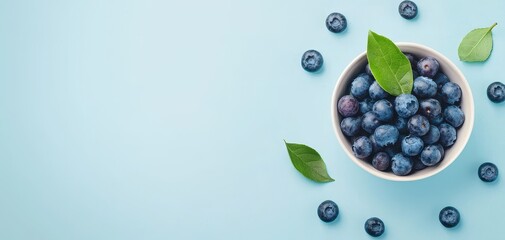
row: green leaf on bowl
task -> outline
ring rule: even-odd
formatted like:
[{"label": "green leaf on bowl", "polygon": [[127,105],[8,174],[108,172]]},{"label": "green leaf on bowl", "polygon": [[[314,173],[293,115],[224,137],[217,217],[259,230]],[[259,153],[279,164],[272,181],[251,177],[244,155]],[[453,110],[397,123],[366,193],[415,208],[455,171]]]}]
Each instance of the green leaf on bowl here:
[{"label": "green leaf on bowl", "polygon": [[392,41],[385,37],[375,33],[376,32],[369,31],[368,35],[367,52],[367,56],[371,71],[378,83],[385,91],[394,96],[397,96],[401,94],[411,93],[413,85],[413,74],[410,62],[406,56],[401,51]]},{"label": "green leaf on bowl", "polygon": [[302,144],[288,143],[285,141],[286,146],[292,163],[294,166],[301,174],[310,179],[317,182],[333,182],[334,180],[328,175],[325,163],[317,151],[310,147]]},{"label": "green leaf on bowl", "polygon": [[458,54],[461,61],[474,62],[480,62],[484,61],[488,59],[491,53],[493,47],[492,30],[498,23],[495,23],[489,27],[485,28],[478,28],[471,31],[464,37],[459,46],[458,50]]}]

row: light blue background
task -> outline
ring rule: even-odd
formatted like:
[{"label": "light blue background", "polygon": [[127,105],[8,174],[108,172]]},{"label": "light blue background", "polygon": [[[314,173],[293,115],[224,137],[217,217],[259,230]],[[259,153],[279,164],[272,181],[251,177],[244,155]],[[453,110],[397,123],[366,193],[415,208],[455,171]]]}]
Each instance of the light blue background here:
[{"label": "light blue background", "polygon": [[[398,1],[338,1],[278,0],[232,1],[93,0],[85,1],[51,0],[44,1],[4,0],[0,2],[0,239],[42,239],[46,240],[93,239],[369,239],[362,227],[367,217],[378,216],[385,221],[387,228],[384,239],[501,239],[505,232],[503,225],[505,194],[502,180],[492,184],[482,183],[475,174],[481,162],[492,161],[505,170],[503,159],[505,106],[491,103],[486,96],[486,88],[492,81],[504,81],[505,47],[505,1],[417,1],[420,11],[417,19],[408,22],[397,14]],[[368,28],[397,41],[410,41],[427,45],[446,55],[459,66],[469,81],[475,97],[476,115],[473,134],[465,150],[456,162],[440,174],[423,181],[404,183],[385,181],[370,175],[352,163],[338,144],[331,125],[330,97],[337,78],[347,64],[365,49]],[[305,179],[292,166],[282,140],[309,144],[321,153],[335,182],[327,184],[317,184]],[[490,26],[495,20],[499,25],[493,30],[495,45],[491,58],[484,64],[467,64],[457,60],[457,46],[464,35],[473,28]],[[310,75],[300,67],[300,57],[306,49],[320,50],[325,60],[324,71]],[[325,224],[316,217],[318,203],[329,198],[340,204],[341,215],[335,223]],[[449,231],[438,223],[438,211],[447,204],[457,207],[463,216],[460,226]],[[331,34],[324,25],[325,17],[334,10],[346,14],[349,29],[343,34]]]}]

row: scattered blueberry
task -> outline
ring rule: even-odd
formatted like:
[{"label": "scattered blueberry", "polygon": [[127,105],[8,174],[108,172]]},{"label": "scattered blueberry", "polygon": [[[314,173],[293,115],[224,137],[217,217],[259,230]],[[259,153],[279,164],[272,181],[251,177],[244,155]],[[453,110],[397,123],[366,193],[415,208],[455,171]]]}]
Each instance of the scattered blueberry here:
[{"label": "scattered blueberry", "polygon": [[372,154],[373,148],[372,143],[369,138],[365,136],[362,136],[354,140],[352,147],[353,152],[356,157],[359,158],[363,159],[368,157]]},{"label": "scattered blueberry", "polygon": [[378,146],[381,147],[385,147],[394,145],[398,140],[399,136],[399,132],[397,128],[391,125],[381,125],[375,129],[374,134],[375,140]]},{"label": "scattered blueberry", "polygon": [[458,84],[452,82],[448,82],[442,86],[440,94],[443,101],[448,104],[456,104],[460,102],[461,96],[462,94],[461,89]]},{"label": "scattered blueberry", "polygon": [[439,67],[439,63],[435,58],[431,57],[425,57],[421,59],[420,59],[417,64],[417,70],[421,76],[426,76],[424,77],[432,78],[438,73]]},{"label": "scattered blueberry", "polygon": [[439,220],[443,226],[445,226],[447,228],[452,228],[459,224],[460,219],[460,215],[459,211],[455,208],[451,206],[449,206],[442,209],[439,214]]},{"label": "scattered blueberry", "polygon": [[444,111],[444,118],[446,122],[450,124],[454,127],[457,128],[461,126],[464,123],[465,117],[463,112],[459,107],[450,105],[452,106],[448,106]]},{"label": "scattered blueberry", "polygon": [[379,152],[375,154],[372,160],[372,166],[376,169],[381,171],[385,171],[389,168],[390,164],[390,157],[387,153],[383,152]]},{"label": "scattered blueberry", "polygon": [[417,98],[414,95],[410,94],[402,94],[395,98],[395,109],[399,117],[406,118],[413,116],[418,110],[419,106]]},{"label": "scattered blueberry", "polygon": [[407,123],[408,125],[408,120],[404,118],[399,117],[397,118],[396,118],[394,126],[398,129],[401,134],[407,134],[408,132]]},{"label": "scattered blueberry", "polygon": [[498,103],[503,102],[505,99],[505,84],[504,84],[500,82],[495,82],[491,84],[490,84],[487,89],[487,95],[489,99],[493,102]]},{"label": "scattered blueberry", "polygon": [[361,114],[365,114],[367,112],[372,111],[373,105],[375,103],[372,99],[368,98],[365,99],[359,103],[359,111]]},{"label": "scattered blueberry", "polygon": [[320,204],[318,208],[317,213],[320,219],[324,222],[331,222],[335,220],[338,217],[339,213],[339,209],[336,203],[330,200],[326,200]]},{"label": "scattered blueberry", "polygon": [[421,162],[425,165],[428,166],[433,166],[440,162],[442,158],[442,154],[440,150],[437,146],[433,145],[427,145],[422,151],[420,157]]},{"label": "scattered blueberry", "polygon": [[315,72],[319,70],[322,66],[324,61],[322,55],[318,51],[314,50],[308,50],[302,55],[301,62],[303,69],[309,72]]},{"label": "scattered blueberry", "polygon": [[417,6],[414,2],[406,0],[400,3],[398,9],[400,15],[404,18],[409,20],[415,18],[417,15],[418,11]]},{"label": "scattered blueberry", "polygon": [[437,126],[433,125],[430,125],[430,129],[429,129],[428,133],[421,138],[426,145],[434,144],[439,141],[440,136],[440,132]]},{"label": "scattered blueberry", "polygon": [[357,99],[350,95],[345,95],[338,101],[337,108],[339,113],[344,117],[349,117],[353,116],[357,114],[359,110],[359,103]]},{"label": "scattered blueberry", "polygon": [[421,115],[415,115],[409,119],[408,123],[408,127],[409,131],[412,135],[419,136],[423,136],[428,133],[428,132],[430,128],[430,124],[427,118]]},{"label": "scattered blueberry", "polygon": [[452,126],[446,123],[443,123],[439,125],[440,137],[439,142],[443,147],[447,148],[453,145],[457,138],[457,134],[456,129]]},{"label": "scattered blueberry", "polygon": [[374,81],[370,86],[369,91],[369,95],[371,99],[376,100],[384,99],[390,96],[387,92],[383,90],[383,88],[379,85],[377,81]]},{"label": "scattered blueberry", "polygon": [[376,113],[379,120],[384,121],[390,121],[393,117],[394,112],[393,107],[393,105],[387,100],[383,99],[374,103],[373,108],[373,112],[375,112]]},{"label": "scattered blueberry", "polygon": [[407,156],[415,156],[419,154],[420,154],[423,149],[424,144],[422,140],[418,137],[410,135],[405,137],[401,143],[402,153]]},{"label": "scattered blueberry", "polygon": [[345,30],[347,26],[347,22],[346,18],[343,14],[335,12],[330,14],[329,15],[326,20],[326,26],[328,30],[334,33],[339,33]]},{"label": "scattered blueberry", "polygon": [[377,237],[381,236],[384,232],[385,230],[385,226],[382,220],[376,217],[372,217],[372,218],[367,219],[364,226],[365,230],[369,235],[373,237]]},{"label": "scattered blueberry", "polygon": [[400,153],[399,153],[392,157],[392,163],[391,167],[392,171],[395,175],[402,176],[404,176],[410,173],[413,167],[413,161],[408,157],[407,157]]},{"label": "scattered blueberry", "polygon": [[342,132],[347,136],[351,136],[349,137],[355,136],[359,134],[361,130],[361,125],[362,119],[359,117],[348,117],[343,119],[340,125],[341,127]]},{"label": "scattered blueberry", "polygon": [[478,175],[481,180],[485,182],[491,182],[495,181],[498,176],[499,171],[498,170],[497,166],[495,164],[488,162],[481,164],[478,170]]},{"label": "scattered blueberry", "polygon": [[369,75],[365,74],[360,74],[352,81],[351,86],[351,95],[352,95],[356,98],[361,100],[367,97],[368,97],[368,91],[370,87],[371,79]]},{"label": "scattered blueberry", "polygon": [[418,112],[428,118],[431,121],[438,118],[442,116],[442,108],[440,102],[435,99],[431,98],[429,99],[425,99],[420,101],[419,106],[420,110]]},{"label": "scattered blueberry", "polygon": [[415,78],[413,85],[413,91],[416,96],[420,98],[429,98],[435,96],[437,92],[437,85],[432,79],[422,76]]},{"label": "scattered blueberry", "polygon": [[362,127],[365,131],[369,133],[373,133],[375,130],[375,129],[381,125],[381,121],[379,120],[377,115],[375,112],[371,111],[366,113],[362,116]]}]

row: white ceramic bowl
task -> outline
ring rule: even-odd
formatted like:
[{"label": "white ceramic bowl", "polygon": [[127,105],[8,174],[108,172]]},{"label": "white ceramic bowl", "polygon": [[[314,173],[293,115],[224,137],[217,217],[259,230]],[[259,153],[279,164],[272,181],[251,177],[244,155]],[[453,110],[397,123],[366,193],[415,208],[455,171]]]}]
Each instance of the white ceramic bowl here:
[{"label": "white ceramic bowl", "polygon": [[461,87],[462,95],[461,107],[465,115],[465,121],[461,128],[457,130],[457,139],[454,145],[445,151],[445,156],[442,162],[435,166],[426,168],[422,170],[406,176],[397,176],[390,172],[383,172],[375,169],[369,162],[356,158],[353,154],[350,140],[343,134],[340,128],[340,123],[342,118],[338,113],[336,106],[340,97],[348,94],[348,87],[355,76],[359,73],[363,71],[367,61],[366,52],[361,53],[346,67],[338,80],[333,93],[331,104],[331,111],[334,130],[339,141],[345,151],[352,161],[369,173],[381,178],[396,181],[412,181],[427,178],[438,173],[453,163],[462,151],[467,143],[471,134],[474,123],[474,107],[473,98],[470,87],[461,71],[447,58],[440,53],[428,47],[419,44],[413,43],[400,42],[395,44],[404,52],[411,53],[418,57],[432,56],[439,61],[441,71],[446,74],[451,81],[457,83]]}]

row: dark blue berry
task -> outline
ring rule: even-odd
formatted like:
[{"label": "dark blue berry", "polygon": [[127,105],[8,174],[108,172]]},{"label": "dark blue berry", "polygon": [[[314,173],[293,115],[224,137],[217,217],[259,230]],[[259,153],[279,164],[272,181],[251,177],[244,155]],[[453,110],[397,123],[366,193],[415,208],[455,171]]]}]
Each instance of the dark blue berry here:
[{"label": "dark blue berry", "polygon": [[460,215],[459,211],[455,208],[451,206],[449,206],[442,209],[439,214],[439,220],[441,224],[447,228],[452,228],[456,226],[460,221]]},{"label": "dark blue berry", "polygon": [[376,100],[384,99],[389,97],[390,95],[385,91],[383,89],[378,83],[379,82],[375,81],[370,85],[369,91],[369,95],[371,99]]},{"label": "dark blue berry", "polygon": [[462,95],[461,89],[458,84],[452,82],[448,82],[442,86],[440,94],[441,97],[444,102],[451,105],[459,103]]},{"label": "dark blue berry", "polygon": [[426,77],[420,76],[415,79],[413,85],[413,91],[416,96],[420,98],[429,98],[435,96],[437,92],[437,86],[435,82],[431,79]]},{"label": "dark blue berry", "polygon": [[408,124],[409,133],[415,136],[423,136],[428,133],[428,132],[430,128],[430,124],[427,118],[421,115],[415,115],[409,119]]},{"label": "dark blue berry", "polygon": [[433,166],[440,162],[442,159],[442,154],[437,146],[433,145],[427,145],[422,151],[420,157],[421,162],[425,165],[428,166]]},{"label": "dark blue berry", "polygon": [[495,82],[491,84],[490,84],[487,89],[487,95],[489,99],[493,102],[498,103],[503,102],[505,99],[505,84],[504,84],[500,82]]},{"label": "dark blue berry", "polygon": [[353,116],[357,114],[359,110],[359,103],[357,99],[350,95],[346,95],[342,97],[341,97],[337,105],[338,112],[344,117],[349,117]]},{"label": "dark blue berry", "polygon": [[439,142],[443,147],[447,148],[453,145],[457,138],[457,133],[454,127],[446,123],[443,123],[439,125],[440,137]]},{"label": "dark blue berry", "polygon": [[381,125],[375,129],[374,134],[375,140],[378,146],[381,147],[385,147],[394,145],[398,140],[399,136],[399,132],[397,128],[391,125]]},{"label": "dark blue berry", "polygon": [[335,12],[330,14],[329,15],[326,20],[326,26],[328,30],[334,33],[339,33],[345,30],[347,26],[347,22],[346,18],[343,14]]},{"label": "dark blue berry", "polygon": [[445,155],[445,151],[442,145],[438,144],[435,144],[437,145],[433,145],[438,148],[441,153],[442,159],[443,159]]},{"label": "dark blue berry", "polygon": [[414,2],[406,0],[400,3],[398,9],[400,15],[404,18],[409,20],[414,18],[417,16],[418,10],[417,6]]},{"label": "dark blue berry", "polygon": [[406,118],[413,116],[418,110],[419,106],[418,100],[417,99],[414,95],[410,94],[402,94],[395,98],[395,109],[399,117]]},{"label": "dark blue berry", "polygon": [[376,217],[373,217],[366,220],[364,227],[365,231],[371,236],[373,237],[377,237],[381,236],[384,232],[385,230],[385,226],[382,220]]},{"label": "dark blue berry", "polygon": [[379,120],[384,121],[390,121],[393,117],[394,112],[393,107],[393,105],[387,100],[383,99],[374,103],[373,108],[373,113],[374,111],[377,115]]},{"label": "dark blue berry", "polygon": [[418,171],[426,168],[427,166],[423,164],[421,160],[420,159],[416,159],[414,162],[413,166],[413,170]]},{"label": "dark blue berry", "polygon": [[435,99],[429,98],[431,99],[425,99],[420,101],[419,106],[419,113],[428,118],[430,121],[437,118],[442,115],[442,107],[439,101]]},{"label": "dark blue berry", "polygon": [[433,125],[430,125],[430,128],[427,134],[423,136],[422,137],[421,139],[423,140],[424,144],[428,145],[436,143],[439,140],[440,136],[440,132],[437,126]]},{"label": "dark blue berry", "polygon": [[374,134],[371,134],[369,137],[370,140],[372,144],[373,148],[373,152],[378,152],[383,150],[384,149],[376,144],[378,143],[376,143]]},{"label": "dark blue berry", "polygon": [[397,153],[392,159],[392,163],[391,167],[392,171],[395,175],[402,176],[404,176],[408,174],[412,171],[413,166],[413,162],[410,158],[405,156],[400,153]]},{"label": "dark blue berry", "polygon": [[394,126],[398,129],[401,134],[406,134],[408,133],[408,129],[407,124],[408,124],[408,120],[404,118],[399,117],[395,120],[395,124]]},{"label": "dark blue berry", "polygon": [[362,116],[362,127],[365,131],[369,133],[373,133],[378,126],[380,126],[381,122],[378,118],[377,114],[375,112],[371,111],[366,113]]},{"label": "dark blue berry", "polygon": [[443,124],[444,119],[443,114],[439,114],[438,116],[434,117],[434,118],[429,120],[431,125],[434,125],[439,126],[442,122]]},{"label": "dark blue berry", "polygon": [[465,118],[465,116],[463,112],[459,107],[455,106],[448,106],[444,111],[444,118],[446,122],[450,124],[454,127],[457,128],[461,126],[464,122]]},{"label": "dark blue berry", "polygon": [[365,114],[367,112],[372,111],[373,105],[375,103],[372,99],[368,98],[365,99],[359,103],[359,110],[361,114]]},{"label": "dark blue berry", "polygon": [[437,85],[437,89],[439,93],[441,89],[444,84],[450,81],[449,79],[444,73],[440,72],[433,78],[433,80]]},{"label": "dark blue berry", "polygon": [[322,66],[324,61],[322,55],[318,51],[314,50],[308,50],[302,55],[301,62],[302,68],[309,72],[315,72],[319,70]]},{"label": "dark blue berry", "polygon": [[415,156],[419,154],[423,149],[424,144],[422,140],[419,137],[410,135],[405,137],[401,143],[402,153],[407,156]]},{"label": "dark blue berry", "polygon": [[354,154],[357,158],[364,159],[368,157],[372,154],[373,148],[373,146],[369,138],[365,136],[362,136],[353,141],[352,149]]},{"label": "dark blue berry", "polygon": [[341,127],[342,132],[347,136],[355,136],[359,134],[361,130],[361,121],[362,121],[361,117],[347,117],[342,120],[340,125]]},{"label": "dark blue berry", "polygon": [[358,99],[364,99],[369,96],[368,95],[368,91],[370,87],[371,81],[372,83],[371,78],[369,75],[365,74],[360,74],[352,81],[351,86],[351,95]]},{"label": "dark blue berry", "polygon": [[372,166],[376,169],[381,171],[385,171],[389,168],[391,160],[390,161],[390,157],[387,153],[383,152],[379,152],[375,154],[372,160]]},{"label": "dark blue berry", "polygon": [[[404,54],[407,58],[411,64],[412,69],[415,70],[417,65],[417,60],[415,56],[413,54],[409,53],[404,53]],[[415,80],[415,77],[414,78]]]},{"label": "dark blue berry", "polygon": [[325,222],[331,222],[335,220],[338,217],[339,213],[339,209],[336,203],[330,200],[326,200],[320,204],[318,208],[317,213],[320,219]]},{"label": "dark blue berry", "polygon": [[420,59],[417,64],[417,70],[421,76],[426,76],[424,77],[432,78],[438,73],[439,67],[439,63],[435,58],[431,57],[425,57],[421,59]]},{"label": "dark blue berry", "polygon": [[481,180],[485,182],[491,182],[495,181],[498,176],[498,169],[496,165],[492,163],[488,162],[481,164],[478,170],[478,175]]}]

